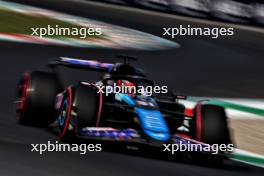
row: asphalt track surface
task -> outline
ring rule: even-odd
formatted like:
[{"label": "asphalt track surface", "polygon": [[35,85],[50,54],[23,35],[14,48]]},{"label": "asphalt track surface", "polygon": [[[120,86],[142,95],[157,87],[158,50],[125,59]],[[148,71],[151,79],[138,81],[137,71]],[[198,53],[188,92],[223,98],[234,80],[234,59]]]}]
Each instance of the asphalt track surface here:
[{"label": "asphalt track surface", "polygon": [[[155,158],[155,153],[148,157],[138,155],[134,156],[121,152],[111,152],[107,151],[99,153],[92,152],[82,156],[77,153],[60,153],[52,152],[41,156],[37,153],[30,152],[30,143],[45,143],[49,140],[55,141],[57,138],[46,130],[16,125],[13,104],[16,84],[19,76],[25,70],[43,69],[49,58],[60,56],[103,58],[110,60],[118,53],[137,55],[141,58],[137,64],[145,69],[151,78],[162,84],[167,84],[175,90],[192,95],[245,97],[264,97],[263,88],[264,63],[263,56],[264,51],[263,34],[238,29],[234,37],[215,40],[197,37],[179,38],[175,40],[183,46],[179,49],[167,51],[123,51],[82,49],[66,47],[57,47],[1,42],[0,49],[1,65],[0,74],[1,89],[0,129],[1,133],[0,142],[0,175],[6,176],[19,175],[51,175],[107,175],[169,175],[190,176],[195,175],[204,176],[208,175],[213,176],[244,176],[258,176],[263,175],[263,169],[232,161],[226,161],[222,168],[217,168],[173,162]],[[133,13],[126,10],[118,11],[114,8],[95,5],[76,4],[47,0],[34,2],[38,5],[54,9],[137,29],[161,36],[163,26],[171,26],[181,23],[191,23],[169,17],[150,14]],[[198,23],[194,22],[190,24],[196,25]]]}]

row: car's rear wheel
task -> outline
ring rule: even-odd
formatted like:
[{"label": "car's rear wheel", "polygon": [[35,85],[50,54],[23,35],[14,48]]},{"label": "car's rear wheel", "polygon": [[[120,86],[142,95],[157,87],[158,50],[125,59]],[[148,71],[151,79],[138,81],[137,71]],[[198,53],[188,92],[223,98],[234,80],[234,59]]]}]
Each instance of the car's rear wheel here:
[{"label": "car's rear wheel", "polygon": [[84,127],[95,127],[98,123],[98,118],[100,118],[101,110],[101,101],[100,96],[97,92],[96,87],[89,85],[78,84],[76,87],[69,87],[64,95],[64,97],[61,105],[60,114],[58,118],[59,128],[59,135],[60,139],[66,141],[71,140],[81,133],[81,129]]},{"label": "car's rear wheel", "polygon": [[29,72],[24,73],[18,84],[16,100],[16,107],[17,119],[20,124],[35,126],[46,126],[54,121],[57,114],[54,106],[54,102],[56,95],[60,90],[60,85],[57,76],[53,73],[37,71]]}]

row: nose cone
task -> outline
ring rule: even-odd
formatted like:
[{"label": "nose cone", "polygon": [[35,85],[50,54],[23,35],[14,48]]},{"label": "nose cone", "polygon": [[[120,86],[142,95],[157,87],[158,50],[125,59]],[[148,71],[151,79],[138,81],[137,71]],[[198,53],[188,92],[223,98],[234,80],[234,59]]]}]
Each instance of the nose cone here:
[{"label": "nose cone", "polygon": [[170,137],[170,134],[168,133],[164,133],[156,132],[148,130],[144,130],[145,134],[146,134],[150,137],[156,140],[161,141],[168,141]]},{"label": "nose cone", "polygon": [[163,141],[167,141],[170,137],[170,132],[166,122],[161,112],[157,110],[152,110],[139,108],[135,108],[135,109],[137,113],[141,124],[146,135],[156,140]]}]

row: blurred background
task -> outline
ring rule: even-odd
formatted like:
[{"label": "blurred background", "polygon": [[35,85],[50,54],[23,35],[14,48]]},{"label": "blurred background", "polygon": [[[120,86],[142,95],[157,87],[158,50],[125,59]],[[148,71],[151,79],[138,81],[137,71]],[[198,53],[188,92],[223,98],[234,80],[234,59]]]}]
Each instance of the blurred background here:
[{"label": "blurred background", "polygon": [[180,15],[185,15],[200,18],[204,18],[212,20],[220,20],[228,22],[238,23],[242,23],[250,25],[264,25],[264,4],[263,0],[102,0],[106,2],[117,3],[132,6],[130,5],[141,7],[147,7],[145,8],[160,10],[172,14],[174,13]]},{"label": "blurred background", "polygon": [[[79,174],[110,175],[202,175],[262,176],[264,163],[264,53],[264,2],[260,0],[237,1],[229,0],[106,0],[91,1],[85,0],[0,0],[0,80],[1,84],[0,93],[1,100],[0,105],[0,175],[55,175],[75,175]],[[193,108],[200,99],[210,99],[210,103],[225,107],[236,148],[231,160],[227,160],[222,168],[215,168],[185,164],[181,162],[171,162],[166,160],[154,159],[156,154],[152,153],[151,157],[128,155],[111,152],[94,153],[84,156],[72,153],[53,153],[43,156],[30,152],[30,143],[47,143],[47,140],[56,141],[56,137],[46,130],[16,125],[14,106],[15,89],[22,72],[26,70],[44,70],[46,64],[50,59],[62,56],[85,59],[92,59],[110,62],[116,62],[115,56],[119,54],[135,56],[139,58],[135,64],[145,70],[149,78],[154,80],[160,85],[166,85],[175,92],[188,95],[188,99],[181,101],[186,107]],[[90,36],[86,39],[78,39],[77,37],[49,36],[41,38],[31,35],[30,27],[45,27],[49,25],[54,25],[58,24],[62,27],[98,27],[102,28],[104,35],[100,37]],[[163,35],[163,28],[170,27],[177,27],[181,25],[190,25],[196,27],[234,27],[234,35],[221,37],[215,39],[205,36],[180,36],[173,39]]]}]

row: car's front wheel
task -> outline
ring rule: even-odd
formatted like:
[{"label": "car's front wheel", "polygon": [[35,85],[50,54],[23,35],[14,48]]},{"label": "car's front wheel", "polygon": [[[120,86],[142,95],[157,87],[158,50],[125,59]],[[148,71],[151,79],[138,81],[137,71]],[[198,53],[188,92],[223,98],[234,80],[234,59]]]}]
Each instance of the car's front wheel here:
[{"label": "car's front wheel", "polygon": [[[224,147],[229,150],[230,150],[229,144],[231,144],[231,140],[230,135],[227,118],[224,108],[214,105],[200,103],[196,106],[194,119],[195,121],[191,130],[192,130],[193,138],[204,143],[212,145],[218,145],[217,150],[221,146],[225,145]],[[198,162],[203,162],[207,164],[216,165],[220,165],[222,164],[225,157],[224,152],[220,151],[217,151],[219,155],[212,155],[210,156],[206,155],[202,158],[198,158]]]},{"label": "car's front wheel", "polygon": [[58,119],[59,131],[59,135],[60,139],[66,141],[71,140],[77,136],[81,134],[81,129],[85,127],[94,127],[98,124],[98,119],[101,113],[102,104],[101,101],[100,96],[97,92],[96,87],[90,85],[90,86],[79,83],[76,87],[70,86],[65,93],[61,104],[60,113]]}]

